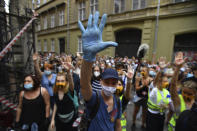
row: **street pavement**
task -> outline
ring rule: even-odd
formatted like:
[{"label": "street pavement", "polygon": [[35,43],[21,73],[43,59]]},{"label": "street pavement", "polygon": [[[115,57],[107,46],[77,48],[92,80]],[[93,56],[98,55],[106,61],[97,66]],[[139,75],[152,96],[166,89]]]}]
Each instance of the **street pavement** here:
[{"label": "street pavement", "polygon": [[127,107],[127,111],[126,109],[127,113],[126,115],[127,117],[127,131],[141,131],[145,131],[145,129],[143,130],[141,127],[141,118],[140,116],[137,120],[136,118],[136,126],[134,127],[132,127],[132,116],[134,107],[134,103],[130,101]]}]

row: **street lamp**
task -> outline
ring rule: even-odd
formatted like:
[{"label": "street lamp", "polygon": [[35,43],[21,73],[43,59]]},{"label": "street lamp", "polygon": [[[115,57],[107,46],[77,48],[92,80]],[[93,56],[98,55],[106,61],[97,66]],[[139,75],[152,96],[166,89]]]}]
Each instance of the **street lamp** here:
[{"label": "street lamp", "polygon": [[160,0],[158,0],[157,9],[156,19],[155,28],[155,35],[153,49],[153,53],[152,51],[153,54],[152,63],[154,63],[156,58],[156,50],[157,44],[158,32],[159,24],[158,26],[159,21],[159,17],[160,5]]}]

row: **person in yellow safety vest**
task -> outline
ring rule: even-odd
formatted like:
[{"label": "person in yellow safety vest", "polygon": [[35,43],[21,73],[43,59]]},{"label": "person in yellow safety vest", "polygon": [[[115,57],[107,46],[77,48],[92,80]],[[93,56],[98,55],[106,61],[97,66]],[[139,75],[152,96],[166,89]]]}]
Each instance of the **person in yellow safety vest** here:
[{"label": "person in yellow safety vest", "polygon": [[146,120],[146,131],[163,131],[164,125],[165,115],[166,109],[167,109],[170,102],[171,102],[170,95],[169,91],[166,89],[169,84],[168,83],[168,78],[164,75],[163,70],[167,65],[164,58],[160,58],[159,62],[160,70],[157,74],[156,77],[152,83],[150,84],[149,89],[148,96],[148,100],[147,104],[148,108]]},{"label": "person in yellow safety vest", "polygon": [[195,89],[192,89],[189,80],[188,82],[184,82],[184,84],[182,84],[182,94],[178,95],[177,86],[178,77],[180,68],[182,67],[185,62],[185,60],[183,58],[183,54],[182,52],[178,52],[175,57],[175,62],[176,67],[171,83],[170,91],[172,102],[173,100],[173,108],[174,113],[169,122],[168,127],[168,131],[174,131],[175,129],[176,124],[176,120],[177,120],[181,112],[182,112],[187,109],[190,109],[192,106],[195,100]]},{"label": "person in yellow safety vest", "polygon": [[116,94],[119,98],[120,96],[120,98],[122,105],[122,110],[121,123],[122,131],[126,131],[126,124],[127,126],[126,117],[126,112],[125,110],[128,103],[131,97],[131,88],[132,84],[131,84],[132,82],[131,81],[133,77],[134,72],[131,66],[129,64],[127,73],[124,74],[128,77],[127,78],[126,91],[124,91],[123,82],[121,78],[118,81],[118,86],[116,88]]}]

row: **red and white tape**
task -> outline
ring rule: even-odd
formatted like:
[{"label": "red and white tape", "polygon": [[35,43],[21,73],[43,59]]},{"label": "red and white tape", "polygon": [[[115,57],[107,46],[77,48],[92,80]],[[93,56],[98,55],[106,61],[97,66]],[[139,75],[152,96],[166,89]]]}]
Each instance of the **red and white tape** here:
[{"label": "red and white tape", "polygon": [[16,111],[17,109],[17,105],[9,102],[9,100],[8,100],[4,97],[1,96],[0,99],[0,103],[1,103],[8,107],[12,110]]},{"label": "red and white tape", "polygon": [[36,19],[36,16],[33,16],[32,18],[22,29],[12,40],[13,41],[10,41],[8,45],[0,52],[0,60],[6,55],[4,54],[8,54],[6,53],[11,50],[12,47],[21,36],[27,29],[33,21],[34,20]]}]

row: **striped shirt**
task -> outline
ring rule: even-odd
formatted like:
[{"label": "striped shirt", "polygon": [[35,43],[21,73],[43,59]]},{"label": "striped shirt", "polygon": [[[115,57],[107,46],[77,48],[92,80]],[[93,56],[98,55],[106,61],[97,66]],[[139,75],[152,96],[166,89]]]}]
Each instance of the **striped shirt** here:
[{"label": "striped shirt", "polygon": [[92,80],[92,87],[93,91],[101,91],[102,89],[102,87],[99,80]]}]

